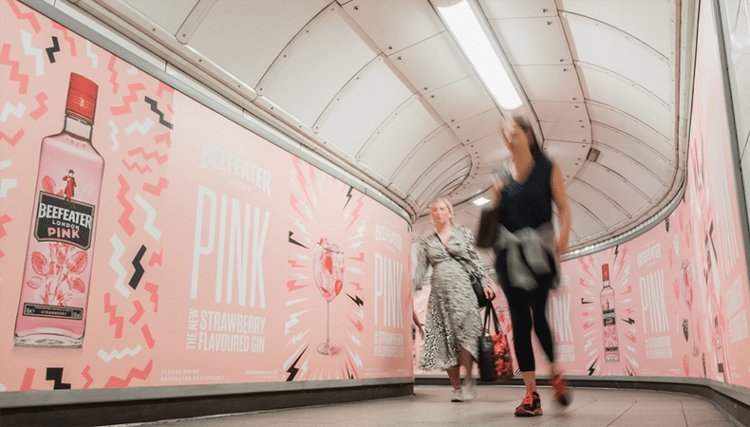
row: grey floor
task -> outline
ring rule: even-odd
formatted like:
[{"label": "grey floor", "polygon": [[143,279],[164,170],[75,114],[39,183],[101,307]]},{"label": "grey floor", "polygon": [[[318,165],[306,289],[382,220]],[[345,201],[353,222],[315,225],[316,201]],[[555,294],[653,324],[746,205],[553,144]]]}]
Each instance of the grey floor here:
[{"label": "grey floor", "polygon": [[415,386],[415,396],[352,403],[328,405],[191,419],[165,421],[138,425],[175,427],[288,426],[471,426],[511,426],[640,427],[702,426],[719,427],[734,427],[742,426],[710,401],[697,396],[660,392],[583,388],[574,389],[574,401],[569,407],[563,408],[553,402],[551,388],[539,388],[544,415],[531,418],[518,418],[513,415],[514,408],[520,403],[524,390],[515,386],[478,386],[478,397],[471,402],[451,403],[450,398],[451,390],[449,386],[424,386]]}]

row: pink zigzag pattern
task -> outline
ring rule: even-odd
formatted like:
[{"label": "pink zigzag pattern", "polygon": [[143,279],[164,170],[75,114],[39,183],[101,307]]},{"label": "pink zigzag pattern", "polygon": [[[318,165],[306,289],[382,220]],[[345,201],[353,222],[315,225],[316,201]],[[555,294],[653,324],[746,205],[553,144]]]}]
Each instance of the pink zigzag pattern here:
[{"label": "pink zigzag pattern", "polygon": [[347,230],[355,223],[357,219],[359,219],[360,210],[361,210],[364,204],[364,194],[360,196],[360,197],[357,201],[357,206],[353,211],[351,215],[352,215],[352,220],[346,228],[345,231],[349,231]]},{"label": "pink zigzag pattern", "polygon": [[162,190],[168,188],[169,184],[169,180],[163,177],[160,177],[158,182],[155,186],[144,181],[143,190],[156,196],[160,196]]},{"label": "pink zigzag pattern", "polygon": [[27,368],[25,372],[23,380],[19,390],[24,391],[34,390],[31,387],[33,382],[33,378],[35,373],[35,369],[31,368]]},{"label": "pink zigzag pattern", "polygon": [[109,82],[114,86],[112,91],[115,95],[119,89],[119,85],[117,82],[118,72],[114,68],[116,61],[117,57],[113,55],[112,56],[106,69],[111,72],[111,76]]},{"label": "pink zigzag pattern", "polygon": [[28,88],[29,76],[19,73],[20,63],[16,61],[12,61],[10,58],[10,53],[11,45],[7,44],[3,44],[2,49],[0,52],[0,64],[10,65],[11,69],[9,80],[19,82],[19,94],[26,94]]},{"label": "pink zigzag pattern", "polygon": [[160,143],[166,143],[169,148],[173,147],[172,146],[171,136],[169,132],[163,134],[161,134],[154,137],[154,139],[157,144]]},{"label": "pink zigzag pattern", "polygon": [[109,325],[116,325],[115,334],[115,338],[121,338],[123,330],[124,316],[116,316],[116,306],[110,304],[110,293],[106,293],[104,296],[104,311],[110,315],[109,321]]},{"label": "pink zigzag pattern", "polygon": [[114,376],[110,377],[104,386],[104,388],[118,388],[127,387],[133,378],[136,378],[142,380],[146,380],[150,374],[152,369],[153,361],[154,360],[150,360],[146,367],[142,371],[136,368],[132,368],[125,379],[122,379]]},{"label": "pink zigzag pattern", "polygon": [[155,344],[155,341],[151,334],[149,329],[148,324],[144,324],[141,328],[141,331],[149,349],[153,348]]},{"label": "pink zigzag pattern", "polygon": [[82,388],[84,389],[88,389],[89,387],[93,382],[93,377],[91,377],[89,373],[90,369],[90,367],[88,364],[82,373],[82,374],[86,380],[86,382]]},{"label": "pink zigzag pattern", "polygon": [[123,212],[118,221],[126,233],[131,237],[135,229],[135,227],[129,218],[134,210],[133,206],[128,201],[125,196],[130,187],[121,173],[117,178],[120,184],[120,190],[117,195],[117,199],[124,208]]},{"label": "pink zigzag pattern", "polygon": [[158,312],[158,305],[159,299],[158,292],[159,286],[153,283],[149,282],[147,282],[144,287],[145,290],[151,294],[150,301],[154,303],[154,312]]},{"label": "pink zigzag pattern", "polygon": [[140,301],[136,300],[137,301],[133,301],[134,306],[136,310],[136,311],[133,315],[129,320],[129,322],[133,325],[135,325],[141,318],[145,312],[145,311]]},{"label": "pink zigzag pattern", "polygon": [[16,16],[20,20],[28,20],[35,32],[35,33],[39,33],[41,27],[37,19],[35,13],[31,12],[22,13],[18,7],[15,1],[11,0],[8,0],[8,3],[11,8]]},{"label": "pink zigzag pattern", "polygon": [[137,91],[145,90],[145,86],[140,83],[128,85],[129,95],[123,97],[123,106],[111,107],[110,110],[113,115],[119,115],[129,113],[131,112],[131,103],[138,101]]},{"label": "pink zigzag pattern", "polygon": [[160,155],[155,151],[150,153],[146,153],[145,149],[143,147],[139,147],[132,150],[128,151],[128,156],[133,156],[137,154],[141,154],[146,161],[150,160],[151,158],[155,158],[158,164],[160,165],[167,161],[168,155]]},{"label": "pink zigzag pattern", "polygon": [[3,225],[11,221],[11,219],[8,214],[4,214],[4,215],[0,217],[0,238],[4,237],[7,233]]},{"label": "pink zigzag pattern", "polygon": [[25,133],[23,129],[21,129],[12,137],[11,137],[0,131],[0,140],[4,140],[3,139],[7,140],[9,144],[13,147],[18,143]]},{"label": "pink zigzag pattern", "polygon": [[133,164],[129,164],[123,159],[122,158],[122,163],[124,164],[128,171],[132,171],[133,169],[137,169],[140,174],[143,175],[143,174],[148,172],[152,172],[152,169],[147,165],[142,168],[135,161]]},{"label": "pink zigzag pattern", "polygon": [[157,89],[157,95],[158,97],[162,97],[163,92],[167,92],[171,94],[174,93],[174,89],[171,87],[167,85],[162,82],[159,82],[159,85]]},{"label": "pink zigzag pattern", "polygon": [[45,92],[41,92],[34,97],[39,105],[39,107],[31,112],[30,111],[30,116],[35,120],[37,120],[49,110],[45,103],[48,98]]},{"label": "pink zigzag pattern", "polygon": [[149,261],[149,266],[153,268],[154,264],[162,265],[162,256],[163,250],[158,253],[154,252],[153,252],[151,257]]},{"label": "pink zigzag pattern", "polygon": [[77,55],[76,50],[75,40],[68,34],[68,30],[64,27],[56,22],[53,21],[52,26],[54,28],[62,31],[64,39],[69,43],[70,47],[70,52],[71,56],[75,57]]}]

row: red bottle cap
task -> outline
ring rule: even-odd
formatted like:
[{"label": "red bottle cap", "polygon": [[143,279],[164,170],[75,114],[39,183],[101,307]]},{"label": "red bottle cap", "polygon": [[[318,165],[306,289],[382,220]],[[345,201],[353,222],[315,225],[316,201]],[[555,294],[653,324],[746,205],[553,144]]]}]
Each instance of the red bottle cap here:
[{"label": "red bottle cap", "polygon": [[89,124],[93,124],[94,120],[98,90],[98,85],[87,78],[75,73],[71,73],[70,78],[69,89],[67,97],[66,114],[81,119]]},{"label": "red bottle cap", "polygon": [[608,264],[603,264],[602,267],[602,277],[603,281],[609,281],[609,273]]}]

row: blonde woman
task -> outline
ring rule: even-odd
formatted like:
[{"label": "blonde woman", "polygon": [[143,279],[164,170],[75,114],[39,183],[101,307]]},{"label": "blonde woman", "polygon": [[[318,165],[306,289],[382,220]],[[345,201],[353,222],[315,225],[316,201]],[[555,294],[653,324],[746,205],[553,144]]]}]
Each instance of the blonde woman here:
[{"label": "blonde woman", "polygon": [[[474,234],[466,227],[453,225],[453,208],[447,199],[437,199],[431,205],[431,216],[435,232],[418,241],[413,270],[413,283],[418,288],[429,266],[432,266],[431,286],[426,313],[424,352],[419,366],[424,370],[439,369],[446,370],[453,388],[451,401],[456,402],[473,399],[476,395],[472,373],[473,362],[478,356],[478,340],[483,331],[477,299],[472,287],[469,272],[476,272],[480,278],[486,297],[493,298],[494,294],[488,283],[487,276],[474,245]],[[465,379],[462,385],[460,369],[463,365],[465,372]]]}]

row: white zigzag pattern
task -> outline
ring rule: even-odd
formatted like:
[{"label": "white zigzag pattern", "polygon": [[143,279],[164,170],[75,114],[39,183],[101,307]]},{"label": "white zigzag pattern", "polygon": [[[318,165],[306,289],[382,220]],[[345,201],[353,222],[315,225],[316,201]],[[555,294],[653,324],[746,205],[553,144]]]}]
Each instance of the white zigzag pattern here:
[{"label": "white zigzag pattern", "polygon": [[3,392],[7,390],[7,388],[4,384],[0,383],[0,392]]},{"label": "white zigzag pattern", "polygon": [[41,76],[44,72],[44,52],[41,50],[43,49],[35,48],[31,45],[31,35],[27,32],[21,29],[22,42],[24,49],[25,54],[30,56],[34,56],[36,60],[36,76]]},{"label": "white zigzag pattern", "polygon": [[309,331],[310,330],[307,330],[293,337],[292,338],[287,345],[287,346],[291,344],[295,344],[301,340]]},{"label": "white zigzag pattern", "polygon": [[309,359],[310,361],[310,357],[308,356],[301,367],[299,367],[300,372],[299,374],[300,378],[304,378],[304,376],[309,369],[308,364]]},{"label": "white zigzag pattern", "polygon": [[354,335],[350,332],[347,331],[347,332],[351,339],[358,347],[362,347],[362,344],[360,340]]},{"label": "white zigzag pattern", "polygon": [[143,209],[146,214],[146,220],[144,226],[144,230],[158,241],[160,240],[161,235],[162,231],[155,227],[154,222],[156,218],[157,212],[147,201],[140,196],[140,194],[136,194],[134,199],[139,206]]},{"label": "white zigzag pattern", "polygon": [[18,118],[22,118],[22,117],[25,112],[26,108],[20,101],[17,106],[13,106],[10,102],[6,102],[5,106],[3,108],[2,113],[0,113],[0,122],[6,123],[8,117],[12,114]]},{"label": "white zigzag pattern", "polygon": [[134,66],[133,67],[127,70],[126,73],[131,76],[134,75],[136,75],[138,73],[138,69]]},{"label": "white zigzag pattern", "polygon": [[289,329],[293,326],[299,323],[298,316],[299,316],[309,311],[309,309],[307,310],[303,310],[303,311],[292,314],[289,315],[289,316],[291,320],[287,321],[285,324],[285,334],[289,333]]},{"label": "white zigzag pattern", "polygon": [[94,53],[91,49],[92,45],[90,41],[86,40],[86,52],[87,56],[91,58],[92,62],[92,67],[97,69],[98,65],[98,55]]},{"label": "white zigzag pattern", "polygon": [[118,277],[113,287],[120,292],[125,298],[129,298],[130,290],[124,285],[124,280],[127,275],[127,271],[120,262],[121,257],[125,251],[125,247],[116,234],[113,234],[110,241],[114,249],[112,256],[109,261],[109,264],[118,275]]},{"label": "white zigzag pattern", "polygon": [[292,361],[298,354],[302,348],[302,346],[301,346],[294,352],[293,352],[289,358],[290,359],[287,359],[283,365],[285,367],[287,367],[291,365]]},{"label": "white zigzag pattern", "polygon": [[357,353],[352,352],[350,348],[347,346],[346,345],[347,350],[357,366],[361,368],[364,366],[360,357]]},{"label": "white zigzag pattern", "polygon": [[110,137],[114,143],[112,147],[112,152],[116,151],[120,144],[116,137],[119,131],[117,127],[111,119],[108,123],[113,131],[110,133]]},{"label": "white zigzag pattern", "polygon": [[128,126],[125,131],[128,135],[132,134],[137,129],[141,135],[144,135],[150,130],[154,123],[148,116],[142,123],[135,121]]},{"label": "white zigzag pattern", "polygon": [[3,198],[7,197],[8,191],[13,188],[17,188],[17,179],[13,178],[5,178],[0,180],[0,198]]},{"label": "white zigzag pattern", "polygon": [[135,349],[126,348],[121,351],[114,349],[109,353],[107,353],[102,349],[96,354],[108,364],[112,359],[116,359],[120,360],[126,355],[134,356],[139,353],[142,349],[142,348],[139,344]]}]

